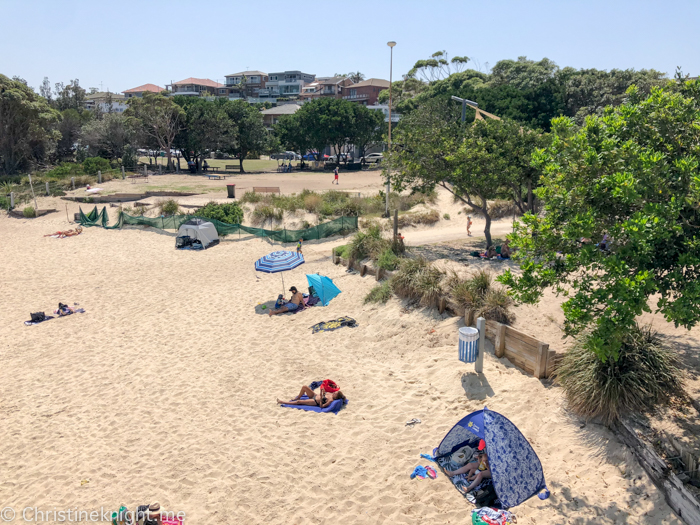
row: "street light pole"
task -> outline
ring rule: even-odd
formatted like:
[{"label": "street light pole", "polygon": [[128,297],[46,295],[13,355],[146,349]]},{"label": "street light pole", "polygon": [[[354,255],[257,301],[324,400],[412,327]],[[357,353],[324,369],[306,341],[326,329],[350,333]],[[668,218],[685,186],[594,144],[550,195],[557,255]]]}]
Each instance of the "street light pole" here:
[{"label": "street light pole", "polygon": [[478,108],[478,103],[474,102],[470,100],[454,96],[451,96],[451,99],[461,103],[462,105],[462,110],[461,121],[464,123],[466,119],[466,106],[469,105],[473,107]]},{"label": "street light pole", "polygon": [[392,90],[393,58],[393,47],[397,44],[393,41],[391,41],[386,44],[390,47],[390,87],[389,110],[388,114],[389,118],[388,129],[388,159],[387,174],[386,197],[385,215],[389,218],[389,205],[390,183],[391,157],[391,148],[392,142],[391,138],[392,116]]}]

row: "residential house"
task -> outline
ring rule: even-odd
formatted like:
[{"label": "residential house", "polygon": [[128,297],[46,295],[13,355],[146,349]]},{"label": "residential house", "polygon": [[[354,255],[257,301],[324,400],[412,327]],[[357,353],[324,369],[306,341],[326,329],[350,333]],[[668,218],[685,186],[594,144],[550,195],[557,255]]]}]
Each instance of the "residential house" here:
[{"label": "residential house", "polygon": [[[260,91],[265,89],[265,84],[268,79],[267,73],[260,71],[245,71],[224,76],[226,80],[224,87],[218,89],[218,96],[227,96],[232,99],[243,98],[260,98]],[[265,98],[267,98],[267,92],[265,92]]]},{"label": "residential house", "polygon": [[[389,108],[388,104],[376,104],[374,105],[368,105],[367,108],[371,110],[379,110],[383,112],[385,116],[385,122],[389,122]],[[396,124],[400,119],[401,115],[396,112],[396,108],[393,106],[391,116],[392,125]]]},{"label": "residential house", "polygon": [[278,121],[281,116],[286,115],[293,115],[299,110],[301,106],[297,104],[286,104],[263,110],[260,112],[263,116],[264,124],[267,129],[271,129]]},{"label": "residential house", "polygon": [[106,113],[123,113],[128,107],[125,102],[126,98],[124,95],[110,92],[98,92],[96,93],[90,94],[85,97],[85,109],[92,111],[97,110]]},{"label": "residential house", "polygon": [[336,77],[319,77],[313,82],[307,85],[302,88],[301,98],[304,100],[310,100],[329,97],[334,98],[341,98],[343,91],[348,86],[352,85],[352,80],[347,77],[340,76]]},{"label": "residential house", "polygon": [[181,81],[166,85],[172,95],[193,96],[217,96],[219,89],[224,87],[225,85],[208,79],[200,79],[191,77]]},{"label": "residential house", "polygon": [[260,91],[261,96],[266,96],[275,98],[280,97],[296,98],[300,97],[303,87],[315,80],[315,75],[301,72],[302,71],[284,71],[284,72],[269,73],[265,90]]},{"label": "residential house", "polygon": [[123,92],[124,96],[128,99],[134,97],[142,97],[144,92],[159,93],[166,89],[153,84],[146,84],[141,86],[124,91]]},{"label": "residential house", "polygon": [[352,85],[346,88],[343,92],[343,99],[348,100],[366,105],[376,105],[378,98],[380,92],[389,88],[390,82],[382,79],[371,78]]}]

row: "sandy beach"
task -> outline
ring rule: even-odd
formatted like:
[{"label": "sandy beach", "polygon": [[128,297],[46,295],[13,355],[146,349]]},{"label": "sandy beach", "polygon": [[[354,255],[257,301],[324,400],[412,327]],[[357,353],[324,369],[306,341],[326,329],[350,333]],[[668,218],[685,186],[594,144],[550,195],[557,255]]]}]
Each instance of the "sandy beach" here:
[{"label": "sandy beach", "polygon": [[[5,243],[0,251],[0,502],[0,507],[92,510],[159,501],[167,511],[182,511],[190,524],[299,524],[470,523],[471,506],[441,473],[436,480],[411,480],[408,476],[459,419],[484,405],[503,414],[516,424],[538,453],[552,496],[544,502],[535,497],[513,509],[520,524],[681,524],[630,452],[604,426],[584,423],[566,411],[561,389],[525,374],[488,348],[482,377],[457,359],[457,331],[463,321],[426,309],[408,309],[396,298],[381,306],[363,304],[364,295],[376,284],[373,277],[349,274],[331,262],[330,251],[342,238],[304,244],[305,265],[284,274],[285,285],[307,289],[305,273],[319,273],[331,277],[343,292],[327,306],[270,318],[259,306],[283,293],[280,275],[256,273],[253,261],[275,249],[294,249],[264,240],[228,238],[206,252],[176,251],[174,232],[132,227],[116,230],[88,228],[79,236],[57,240],[43,235],[75,226],[66,222],[65,201],[46,198],[39,207],[57,207],[61,211],[35,220],[0,217],[0,232]],[[275,398],[295,396],[301,386],[328,377],[338,383],[350,402],[337,416],[277,407]],[[518,307],[516,326],[561,348],[559,304],[551,297],[538,307]],[[407,234],[407,238],[446,240],[464,237],[464,220],[454,212],[452,220]],[[29,327],[23,324],[31,312],[54,310],[60,301],[87,311]],[[312,334],[311,325],[343,315],[357,319],[359,327]],[[365,180],[347,186],[357,191],[374,191],[381,182]],[[312,179],[278,183],[288,192],[313,184]],[[262,175],[240,186],[266,182]],[[68,204],[70,218],[78,205]],[[499,229],[510,231],[507,219]],[[414,417],[422,423],[405,426]]]}]

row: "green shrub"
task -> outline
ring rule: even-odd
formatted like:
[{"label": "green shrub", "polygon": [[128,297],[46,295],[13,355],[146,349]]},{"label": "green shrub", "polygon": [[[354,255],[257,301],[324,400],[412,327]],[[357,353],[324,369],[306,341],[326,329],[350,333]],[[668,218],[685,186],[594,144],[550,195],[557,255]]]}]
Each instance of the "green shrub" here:
[{"label": "green shrub", "polygon": [[196,216],[217,220],[224,223],[231,224],[242,224],[244,213],[241,207],[237,202],[225,203],[218,203],[211,201],[198,211]]},{"label": "green shrub", "polygon": [[34,208],[30,206],[29,207],[25,207],[23,211],[23,216],[27,218],[32,218],[36,217],[36,212]]},{"label": "green shrub", "polygon": [[313,193],[307,194],[302,197],[303,201],[303,205],[305,210],[310,213],[316,213],[320,207],[323,201],[322,197],[320,195]]},{"label": "green shrub", "polygon": [[391,287],[389,281],[385,281],[379,285],[375,287],[365,296],[364,301],[365,304],[370,303],[385,303],[391,298],[392,294]]},{"label": "green shrub", "polygon": [[334,249],[334,253],[338,256],[346,259],[349,257],[350,249],[349,245],[341,245],[343,246],[339,246]]},{"label": "green shrub", "polygon": [[368,228],[367,232],[358,231],[349,244],[349,257],[356,260],[362,260],[369,257],[376,260],[380,254],[391,246],[391,241],[382,238],[380,229],[377,225],[373,225]]},{"label": "green shrub", "polygon": [[450,220],[451,218],[449,214],[447,213],[446,212],[443,216],[443,219],[446,220]]},{"label": "green shrub", "polygon": [[377,266],[382,269],[390,271],[394,271],[398,267],[400,260],[398,256],[394,252],[391,248],[388,248],[382,251],[377,260]]},{"label": "green shrub", "polygon": [[[440,219],[440,213],[436,210],[430,210],[430,211],[415,213],[409,213],[398,216],[398,226],[401,228],[418,224],[424,224],[429,225],[437,223]],[[388,219],[393,222],[393,218]]]},{"label": "green shrub", "polygon": [[81,164],[72,163],[68,163],[64,162],[55,168],[45,173],[45,175],[48,179],[53,180],[60,180],[72,177],[84,173]]},{"label": "green shrub", "polygon": [[436,306],[443,292],[442,281],[444,273],[425,259],[421,257],[419,258],[402,260],[398,270],[392,277],[390,281],[393,292],[400,297],[416,301],[425,306]]},{"label": "green shrub", "polygon": [[82,164],[84,172],[91,175],[96,175],[98,171],[102,171],[103,173],[111,169],[110,164],[108,160],[100,157],[88,157]]},{"label": "green shrub", "polygon": [[282,210],[277,209],[270,205],[264,204],[260,204],[255,207],[252,216],[252,220],[255,225],[263,225],[267,222],[278,222],[282,220],[283,216]]},{"label": "green shrub", "polygon": [[10,206],[10,198],[3,195],[0,195],[0,209],[2,209],[9,210]]},{"label": "green shrub", "polygon": [[513,300],[508,294],[505,288],[501,287],[491,287],[485,295],[482,307],[477,311],[477,315],[486,319],[495,321],[504,324],[512,324],[516,316],[508,310],[513,304]]},{"label": "green shrub", "polygon": [[177,201],[173,199],[169,199],[165,200],[161,200],[157,203],[157,207],[161,214],[161,215],[170,216],[177,214],[180,208],[180,207]]},{"label": "green shrub", "polygon": [[584,334],[565,354],[555,373],[556,381],[563,387],[570,409],[580,416],[588,418],[600,417],[609,424],[629,412],[645,412],[667,402],[673,397],[686,397],[683,389],[684,373],[679,367],[678,355],[666,347],[660,337],[649,327],[636,326],[625,335],[617,360],[610,358],[604,363],[590,349],[590,333]]},{"label": "green shrub", "polygon": [[245,203],[260,203],[263,199],[263,195],[251,191],[247,191],[240,199],[240,202]]}]

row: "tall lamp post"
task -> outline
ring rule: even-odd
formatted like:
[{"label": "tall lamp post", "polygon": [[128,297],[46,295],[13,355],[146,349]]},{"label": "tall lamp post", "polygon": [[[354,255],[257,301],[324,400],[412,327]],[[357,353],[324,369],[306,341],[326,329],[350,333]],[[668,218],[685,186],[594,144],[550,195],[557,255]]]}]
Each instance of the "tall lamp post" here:
[{"label": "tall lamp post", "polygon": [[392,116],[392,85],[393,63],[393,48],[397,42],[391,41],[386,44],[390,47],[390,88],[389,109],[388,116],[389,114],[388,133],[388,150],[389,156],[387,170],[386,200],[386,207],[385,211],[386,217],[389,217],[389,205],[390,183],[391,157],[391,148],[392,142],[391,138]]}]

